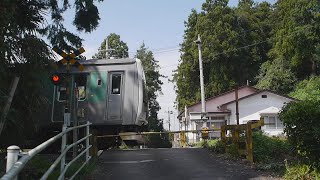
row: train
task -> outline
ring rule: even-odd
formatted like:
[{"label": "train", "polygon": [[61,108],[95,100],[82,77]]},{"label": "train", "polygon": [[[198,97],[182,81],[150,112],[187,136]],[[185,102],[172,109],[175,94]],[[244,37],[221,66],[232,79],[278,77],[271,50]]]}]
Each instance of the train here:
[{"label": "train", "polygon": [[[70,71],[74,79],[74,87],[76,112],[75,113],[79,122],[91,122],[93,131],[97,135],[117,134],[122,132],[137,132],[145,130],[148,123],[147,119],[148,113],[148,100],[145,74],[143,68],[142,62],[136,58],[125,58],[123,59],[92,59],[78,62],[84,66],[84,70],[80,70],[76,66],[72,66]],[[65,104],[67,97],[67,88],[65,84],[61,84],[54,86],[51,113],[51,121],[54,123],[60,123],[64,122],[66,109]],[[66,65],[56,70],[55,74],[63,75],[67,73]],[[114,141],[109,140],[99,143],[106,147],[112,146],[112,143],[118,143]]]}]

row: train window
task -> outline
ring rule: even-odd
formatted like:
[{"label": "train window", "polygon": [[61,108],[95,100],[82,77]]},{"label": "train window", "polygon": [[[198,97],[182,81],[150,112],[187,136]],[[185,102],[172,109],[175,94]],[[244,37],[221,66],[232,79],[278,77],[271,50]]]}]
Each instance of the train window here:
[{"label": "train window", "polygon": [[78,100],[81,101],[82,101],[86,99],[86,89],[87,79],[87,75],[85,74],[81,74],[77,76],[76,75],[75,81],[77,86]]},{"label": "train window", "polygon": [[112,74],[112,90],[111,88],[112,92],[110,93],[115,94],[120,94],[121,88],[121,74]]},{"label": "train window", "polygon": [[65,101],[66,99],[66,93],[67,95],[66,91],[66,87],[60,86],[58,86],[58,95],[57,99],[58,97],[58,101]]},{"label": "train window", "polygon": [[102,84],[102,80],[100,78],[98,81],[98,86],[101,86]]}]

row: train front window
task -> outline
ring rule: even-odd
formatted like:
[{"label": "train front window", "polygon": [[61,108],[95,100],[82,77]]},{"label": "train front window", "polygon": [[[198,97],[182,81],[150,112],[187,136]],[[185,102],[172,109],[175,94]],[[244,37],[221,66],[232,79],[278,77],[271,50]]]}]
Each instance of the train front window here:
[{"label": "train front window", "polygon": [[111,91],[112,89],[111,93],[114,94],[120,94],[121,90],[121,74],[112,74],[112,87]]}]

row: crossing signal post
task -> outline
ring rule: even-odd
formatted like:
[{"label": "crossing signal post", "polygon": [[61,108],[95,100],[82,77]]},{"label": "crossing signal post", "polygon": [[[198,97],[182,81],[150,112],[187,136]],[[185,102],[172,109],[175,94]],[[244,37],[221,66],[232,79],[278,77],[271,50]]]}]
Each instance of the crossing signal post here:
[{"label": "crossing signal post", "polygon": [[[78,122],[76,114],[77,110],[77,107],[75,106],[76,102],[75,92],[75,86],[74,77],[71,72],[70,74],[71,68],[73,66],[77,66],[80,71],[84,71],[84,66],[76,60],[76,57],[86,51],[81,47],[80,49],[76,50],[72,53],[67,53],[57,47],[53,47],[53,51],[54,51],[64,58],[55,63],[56,69],[60,68],[65,65],[66,65],[66,78],[64,84],[65,82],[67,92],[66,95],[65,107],[64,118],[64,128],[68,126],[70,126],[70,120],[73,120],[73,127],[78,126]],[[56,85],[57,85],[61,84],[62,79],[61,78],[58,74],[54,74],[51,78],[52,78],[52,82]],[[75,129],[73,132],[73,142],[76,142],[78,138],[77,130]],[[73,157],[75,158],[77,155],[77,146],[73,146]]]}]

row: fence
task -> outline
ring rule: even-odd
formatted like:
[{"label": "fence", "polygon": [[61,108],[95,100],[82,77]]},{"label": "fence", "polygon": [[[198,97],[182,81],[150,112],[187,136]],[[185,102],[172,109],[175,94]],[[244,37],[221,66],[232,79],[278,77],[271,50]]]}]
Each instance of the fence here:
[{"label": "fence", "polygon": [[[232,141],[232,145],[233,143],[237,149],[238,154],[241,155],[245,155],[247,160],[251,162],[253,162],[253,154],[252,135],[252,129],[260,127],[264,125],[264,120],[262,117],[259,121],[257,120],[248,121],[247,124],[233,125],[226,125],[221,127],[221,139],[226,149],[228,145],[228,142]],[[240,131],[244,131],[245,136],[245,141],[240,141]],[[245,148],[241,150],[240,143],[245,143]],[[226,137],[227,131],[231,131],[231,137]]]},{"label": "fence", "polygon": [[[81,166],[69,179],[73,179],[81,170],[87,163],[91,158],[89,154],[89,149],[93,146],[89,144],[89,139],[92,134],[90,134],[89,130],[91,123],[87,122],[86,124],[74,127],[69,128],[65,125],[63,125],[62,132],[46,141],[33,149],[26,153],[21,153],[19,146],[12,146],[8,147],[7,152],[7,159],[6,174],[0,180],[6,180],[17,179],[18,175],[22,170],[28,162],[30,160],[36,155],[42,151],[50,145],[62,137],[61,151],[60,155],[54,162],[41,178],[40,180],[47,179],[54,170],[60,161],[60,175],[58,179],[64,179],[65,174],[70,166],[83,155],[85,154],[85,162]],[[71,131],[80,129],[81,128],[86,128],[85,136],[77,141],[67,146],[67,133]],[[66,165],[66,155],[69,150],[73,147],[79,144],[85,140],[85,149],[82,151],[68,163]],[[22,157],[18,160],[19,155]]]}]

